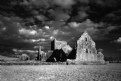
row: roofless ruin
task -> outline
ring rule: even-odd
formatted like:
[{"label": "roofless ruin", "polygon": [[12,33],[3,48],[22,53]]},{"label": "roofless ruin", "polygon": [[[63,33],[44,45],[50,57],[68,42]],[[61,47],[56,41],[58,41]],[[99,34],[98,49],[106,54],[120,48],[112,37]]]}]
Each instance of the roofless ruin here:
[{"label": "roofless ruin", "polygon": [[77,42],[77,46],[76,57],[75,62],[80,63],[85,63],[83,62],[88,63],[101,63],[101,64],[105,63],[104,59],[104,55],[100,52],[97,52],[96,48],[96,44],[95,43],[92,39],[87,32],[88,31],[85,31],[80,38],[79,38]]},{"label": "roofless ruin", "polygon": [[[53,50],[53,51],[52,55],[48,58],[50,61],[57,62],[62,62],[67,61],[69,63],[84,64],[82,63],[91,64],[89,63],[94,64],[105,64],[104,57],[104,55],[100,52],[97,51],[95,42],[94,42],[86,30],[77,41],[77,48],[76,46],[75,52],[72,52],[74,48],[73,49],[68,45],[66,41],[59,41],[55,39],[52,41],[51,46],[51,50]],[[74,57],[75,54],[75,58],[74,59],[70,59],[70,56]]]}]

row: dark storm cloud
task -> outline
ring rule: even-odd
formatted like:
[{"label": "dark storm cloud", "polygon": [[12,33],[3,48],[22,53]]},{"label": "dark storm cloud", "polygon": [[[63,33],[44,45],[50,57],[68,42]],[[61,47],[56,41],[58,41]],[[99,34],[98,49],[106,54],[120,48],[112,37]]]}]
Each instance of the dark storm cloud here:
[{"label": "dark storm cloud", "polygon": [[[116,15],[121,13],[120,12],[120,7],[121,9],[120,3],[121,1],[119,0],[101,0],[62,0],[34,0],[28,1],[30,0],[26,0],[22,1],[18,1],[18,4],[16,1],[10,1],[11,5],[8,3],[4,3],[5,5],[9,4],[11,11],[9,11],[13,16],[14,14],[25,18],[30,17],[33,19],[33,24],[38,24],[38,22],[42,21],[44,24],[44,20],[46,23],[46,20],[63,20],[64,18],[65,22],[68,21],[73,20],[81,22],[85,20],[82,19],[88,18],[94,21],[103,21],[105,22],[114,21],[114,17],[112,20],[112,16],[109,14],[114,14],[114,12],[117,13],[114,15],[118,17],[115,20],[119,21],[120,19],[118,15]],[[1,4],[2,5],[1,8],[3,8],[7,13],[7,7],[9,10],[9,7]],[[4,13],[6,12],[2,12],[0,13]],[[29,20],[26,22],[30,22]],[[14,4],[12,3],[14,2]]]},{"label": "dark storm cloud", "polygon": [[[69,23],[69,25],[72,29],[72,31],[70,30],[72,33],[73,31],[76,32],[74,31],[75,29],[77,34],[75,35],[81,35],[81,32],[82,34],[85,30],[88,31],[88,32],[94,40],[106,40],[111,38],[107,36],[111,31],[118,28],[119,27],[115,26],[103,23],[104,22],[96,23],[94,22],[89,19],[88,19],[83,22],[79,23],[73,22]],[[73,36],[72,34],[71,36]]]},{"label": "dark storm cloud", "polygon": [[114,11],[113,12],[106,15],[103,19],[103,21],[110,22],[108,23],[116,24],[116,25],[120,24],[121,18],[121,8],[120,10]]},{"label": "dark storm cloud", "polygon": [[56,21],[64,20],[65,21],[70,18],[69,14],[64,12],[65,11],[59,10],[49,10],[50,16],[54,18],[55,22]]},{"label": "dark storm cloud", "polygon": [[[91,18],[92,16],[91,20],[92,19],[95,21],[102,21],[110,23],[111,22],[107,22],[110,20],[106,19],[106,17],[107,15],[113,13],[115,11],[117,11],[121,9],[121,4],[120,6],[121,1],[119,0],[114,0],[116,1],[112,0],[92,0],[90,6],[90,10],[89,13]],[[112,21],[111,19],[110,21]]]},{"label": "dark storm cloud", "polygon": [[59,40],[64,40],[70,42],[68,43],[72,43],[78,39],[85,30],[87,30],[93,39],[96,40],[100,41],[109,40],[113,41],[117,38],[121,37],[117,32],[119,32],[121,27],[120,25],[121,17],[121,4],[120,6],[121,1],[119,0],[22,0],[5,0],[0,3],[0,31],[0,36],[1,40],[0,45],[1,43],[3,48],[6,44],[9,47],[17,48],[18,47],[30,49],[31,48],[37,47],[38,45],[42,45],[48,48],[48,44],[49,45],[52,38],[56,38]]},{"label": "dark storm cloud", "polygon": [[54,0],[54,2],[55,4],[65,8],[71,7],[74,3],[75,5],[75,1],[73,0]]},{"label": "dark storm cloud", "polygon": [[113,41],[115,43],[121,44],[121,37],[119,37],[119,38]]},{"label": "dark storm cloud", "polygon": [[[1,29],[2,29],[1,31],[1,35],[0,36],[6,39],[10,38],[14,37],[12,38],[17,37],[18,33],[18,29],[19,27],[17,21],[12,20],[12,18],[6,17],[4,17],[0,16],[1,21],[0,19],[1,25]],[[18,21],[19,21],[19,20],[18,19]]]},{"label": "dark storm cloud", "polygon": [[53,3],[53,1],[50,2],[50,0],[33,0],[29,2],[29,3],[38,8],[46,8],[50,7],[51,3]]},{"label": "dark storm cloud", "polygon": [[[20,28],[23,26],[20,24],[21,20],[20,18],[12,17],[11,18],[7,17],[0,16],[0,20],[1,18],[0,23],[1,21],[0,26],[0,32],[1,30],[0,35],[0,40],[1,38],[0,43],[0,49],[2,50],[6,50],[7,49],[8,50],[9,49],[10,50],[14,48],[30,48],[34,45],[33,44],[29,44],[29,42],[25,42],[23,38],[22,37],[19,32],[19,28]],[[4,49],[5,47],[6,49]]]},{"label": "dark storm cloud", "polygon": [[92,2],[93,4],[93,2],[100,6],[105,7],[115,7],[119,6],[119,4],[120,0],[115,0],[117,1],[111,0],[91,0]]}]

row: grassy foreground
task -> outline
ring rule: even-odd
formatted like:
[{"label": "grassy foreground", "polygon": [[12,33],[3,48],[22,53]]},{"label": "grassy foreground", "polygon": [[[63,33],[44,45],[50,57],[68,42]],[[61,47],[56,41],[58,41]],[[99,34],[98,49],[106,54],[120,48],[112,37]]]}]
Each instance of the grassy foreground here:
[{"label": "grassy foreground", "polygon": [[107,65],[21,65],[5,66],[0,66],[0,81],[121,81],[121,64],[109,64]]}]

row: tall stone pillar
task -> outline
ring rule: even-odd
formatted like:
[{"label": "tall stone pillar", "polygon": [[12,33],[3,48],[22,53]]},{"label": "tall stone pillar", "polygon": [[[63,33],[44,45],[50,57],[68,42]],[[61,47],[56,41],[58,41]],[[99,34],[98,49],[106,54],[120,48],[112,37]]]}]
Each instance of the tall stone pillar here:
[{"label": "tall stone pillar", "polygon": [[41,47],[40,45],[38,49],[37,60],[41,60]]}]

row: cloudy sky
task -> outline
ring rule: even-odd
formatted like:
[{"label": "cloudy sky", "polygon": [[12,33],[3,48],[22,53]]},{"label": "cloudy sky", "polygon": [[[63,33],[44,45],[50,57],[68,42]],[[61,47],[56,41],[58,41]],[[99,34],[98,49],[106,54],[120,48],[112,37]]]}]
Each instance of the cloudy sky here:
[{"label": "cloudy sky", "polygon": [[121,0],[4,0],[0,1],[0,50],[1,52],[8,51],[10,52],[15,51],[23,51],[21,50],[32,52],[37,50],[37,47],[41,45],[45,51],[49,50],[50,48],[50,42],[54,37],[58,40],[60,40],[67,41],[70,46],[73,47],[76,43],[76,42],[84,31],[86,30],[96,43],[96,45],[97,49],[101,48],[105,51],[103,52],[105,56],[121,56]]}]

